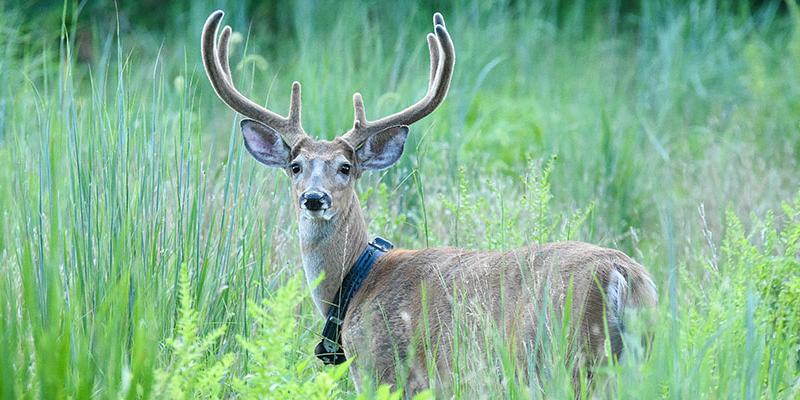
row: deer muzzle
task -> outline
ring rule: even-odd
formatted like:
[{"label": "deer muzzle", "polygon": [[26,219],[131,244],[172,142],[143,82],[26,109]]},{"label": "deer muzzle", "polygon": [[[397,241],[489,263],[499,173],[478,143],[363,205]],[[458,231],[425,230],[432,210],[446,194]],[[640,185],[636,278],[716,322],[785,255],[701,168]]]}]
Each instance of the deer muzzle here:
[{"label": "deer muzzle", "polygon": [[301,209],[314,212],[324,211],[330,208],[331,204],[331,197],[327,194],[323,192],[319,191],[308,191],[303,194],[300,198],[300,205]]}]

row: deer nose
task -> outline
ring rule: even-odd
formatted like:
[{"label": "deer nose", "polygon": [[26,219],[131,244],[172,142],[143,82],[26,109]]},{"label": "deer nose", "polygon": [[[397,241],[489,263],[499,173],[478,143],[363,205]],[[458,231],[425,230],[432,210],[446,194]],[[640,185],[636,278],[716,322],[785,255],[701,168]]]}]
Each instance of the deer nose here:
[{"label": "deer nose", "polygon": [[305,193],[301,196],[300,203],[301,208],[311,211],[319,211],[329,209],[331,202],[330,196],[324,193],[316,191],[310,191]]}]

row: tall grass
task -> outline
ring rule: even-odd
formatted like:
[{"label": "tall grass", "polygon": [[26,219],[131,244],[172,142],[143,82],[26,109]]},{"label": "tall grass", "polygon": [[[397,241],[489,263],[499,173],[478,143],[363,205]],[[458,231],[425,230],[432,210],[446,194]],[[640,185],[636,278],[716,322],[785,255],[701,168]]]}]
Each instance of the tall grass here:
[{"label": "tall grass", "polygon": [[[116,21],[104,20],[68,3],[32,16],[24,5],[0,5],[3,25],[0,29],[0,346],[0,393],[4,398],[287,397],[356,397],[345,370],[322,367],[311,354],[322,324],[298,280],[300,259],[285,176],[259,167],[244,152],[234,115],[213,94],[199,63],[199,28],[210,11],[221,6],[235,31],[232,65],[239,88],[279,112],[286,112],[291,79],[304,82],[304,129],[326,139],[345,131],[351,122],[351,93],[362,91],[370,118],[396,110],[423,94],[427,69],[423,36],[434,8],[427,4],[296,1],[281,7],[279,15],[248,14],[243,2],[197,2],[173,5],[160,16],[166,26],[158,33],[140,28],[123,10]],[[430,117],[414,126],[403,160],[391,171],[362,178],[360,189],[372,231],[408,248],[447,245],[502,249],[548,240],[577,239],[623,249],[649,268],[658,284],[661,300],[649,358],[641,355],[632,336],[628,355],[597,372],[595,396],[619,398],[794,398],[800,394],[800,247],[800,124],[800,12],[793,1],[767,3],[757,8],[712,1],[664,2],[616,2],[483,2],[463,0],[443,7],[459,56],[448,101]],[[537,376],[521,376],[507,346],[490,333],[477,337],[464,330],[457,345],[460,368],[449,391],[457,398],[572,398],[569,371],[557,350]],[[86,21],[92,41],[77,43],[81,34],[70,21]],[[394,398],[387,388],[372,388],[364,397]],[[483,357],[473,357],[477,348],[492,349]],[[77,52],[92,50],[85,61]]]}]

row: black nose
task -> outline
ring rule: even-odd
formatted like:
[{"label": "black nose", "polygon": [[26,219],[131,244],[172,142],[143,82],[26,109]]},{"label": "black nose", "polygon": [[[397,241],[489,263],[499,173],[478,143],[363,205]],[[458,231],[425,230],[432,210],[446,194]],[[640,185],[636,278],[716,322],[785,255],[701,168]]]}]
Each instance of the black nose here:
[{"label": "black nose", "polygon": [[301,197],[300,202],[301,207],[310,211],[318,211],[327,209],[330,207],[331,199],[327,194],[319,192],[307,192]]}]

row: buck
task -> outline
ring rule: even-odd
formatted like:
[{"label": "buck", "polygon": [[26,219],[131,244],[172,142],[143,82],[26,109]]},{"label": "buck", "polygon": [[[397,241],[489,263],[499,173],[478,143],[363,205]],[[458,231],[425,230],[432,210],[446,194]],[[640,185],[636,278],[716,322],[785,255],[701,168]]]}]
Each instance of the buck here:
[{"label": "buck", "polygon": [[[397,113],[375,120],[367,120],[361,94],[353,94],[355,120],[351,129],[332,141],[316,140],[305,133],[301,124],[301,85],[293,82],[288,117],[281,116],[244,97],[235,87],[229,67],[228,46],[231,28],[226,25],[216,40],[223,11],[210,14],[202,33],[202,59],[209,79],[220,100],[247,118],[240,122],[246,148],[259,163],[285,171],[291,181],[293,203],[298,220],[303,270],[310,284],[324,273],[324,278],[312,290],[312,299],[326,323],[316,354],[326,363],[335,364],[354,357],[351,369],[357,389],[365,378],[374,383],[402,384],[410,394],[430,386],[426,365],[434,365],[443,381],[450,375],[455,312],[489,315],[517,351],[520,361],[533,356],[537,335],[547,335],[551,329],[538,323],[543,308],[549,308],[546,323],[552,323],[550,316],[570,314],[570,331],[577,339],[579,352],[590,366],[607,358],[604,348],[607,343],[615,358],[622,353],[625,310],[654,306],[657,301],[655,286],[644,268],[620,251],[578,242],[538,244],[506,252],[465,250],[456,248],[398,249],[379,237],[371,241],[355,189],[356,182],[365,172],[385,169],[397,162],[403,152],[410,126],[434,111],[442,103],[448,90],[455,63],[455,50],[441,13],[433,15],[434,32],[427,35],[430,59],[428,91],[419,101]],[[437,348],[435,354],[424,351],[421,340],[417,340],[424,324],[428,342]],[[405,382],[397,382],[401,367],[408,369]]]}]

